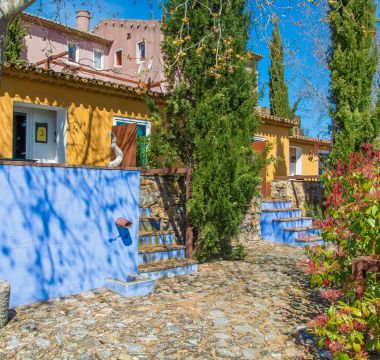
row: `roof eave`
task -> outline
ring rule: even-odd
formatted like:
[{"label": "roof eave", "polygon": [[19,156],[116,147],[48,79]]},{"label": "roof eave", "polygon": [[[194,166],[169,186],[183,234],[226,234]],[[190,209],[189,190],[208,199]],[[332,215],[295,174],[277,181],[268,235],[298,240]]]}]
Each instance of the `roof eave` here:
[{"label": "roof eave", "polygon": [[111,45],[113,42],[113,40],[109,39],[87,32],[68,26],[53,21],[48,19],[31,14],[24,12],[21,13],[22,19],[26,22],[30,22],[34,23],[38,25],[45,26],[50,28],[57,29],[72,35],[76,35],[85,39],[89,40],[105,45]]},{"label": "roof eave", "polygon": [[327,148],[331,148],[332,144],[332,141],[330,140],[326,140],[317,138],[313,138],[304,136],[289,136],[289,138],[290,142],[301,143],[315,145],[313,144],[318,144],[323,146]]},{"label": "roof eave", "polygon": [[273,124],[284,127],[288,128],[292,128],[296,126],[299,126],[300,122],[299,119],[290,119],[282,118],[271,115],[260,113],[259,114],[260,118],[263,119],[265,124]]},{"label": "roof eave", "polygon": [[14,76],[22,77],[28,74],[38,76],[41,80],[50,81],[50,82],[60,80],[76,85],[76,87],[87,86],[92,86],[98,91],[103,91],[107,92],[112,91],[121,96],[130,97],[140,97],[146,95],[154,98],[158,101],[165,101],[166,95],[161,93],[149,91],[150,90],[136,87],[133,87],[117,83],[83,77],[55,71],[51,70],[46,70],[40,67],[36,67],[35,65],[26,63],[25,64],[5,63],[3,69],[5,74],[16,75]]}]

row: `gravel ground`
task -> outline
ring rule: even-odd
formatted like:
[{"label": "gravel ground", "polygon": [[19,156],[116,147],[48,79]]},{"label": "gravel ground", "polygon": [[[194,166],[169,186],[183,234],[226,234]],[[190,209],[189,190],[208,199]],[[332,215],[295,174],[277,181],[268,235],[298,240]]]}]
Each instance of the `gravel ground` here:
[{"label": "gravel ground", "polygon": [[249,254],[245,261],[229,262],[218,262],[201,265],[197,274],[158,281],[153,296],[141,298],[124,298],[105,289],[101,289],[63,298],[33,304],[13,309],[13,318],[0,332],[0,360],[15,359],[156,359],[319,359],[320,355],[314,346],[311,338],[305,333],[304,326],[318,311],[314,292],[308,286],[307,280],[296,267],[296,262],[304,256],[301,248],[259,241],[248,249]]}]

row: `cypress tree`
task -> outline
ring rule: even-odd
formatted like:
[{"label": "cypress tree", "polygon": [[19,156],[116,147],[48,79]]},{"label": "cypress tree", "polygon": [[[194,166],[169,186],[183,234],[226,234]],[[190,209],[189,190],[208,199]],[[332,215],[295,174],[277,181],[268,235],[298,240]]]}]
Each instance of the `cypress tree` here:
[{"label": "cypress tree", "polygon": [[28,34],[28,30],[27,26],[23,23],[20,15],[18,15],[11,23],[8,28],[7,38],[4,53],[4,60],[7,62],[15,62],[19,60],[22,51],[24,47],[24,37]]},{"label": "cypress tree", "polygon": [[259,172],[260,164],[251,148],[251,137],[256,126],[254,110],[257,100],[255,72],[246,71],[247,57],[246,49],[250,23],[249,14],[246,10],[246,0],[236,0],[232,2],[225,2],[205,0],[168,0],[165,4],[165,10],[162,28],[164,35],[163,49],[170,94],[167,110],[168,128],[168,140],[177,153],[182,163],[193,168],[193,173],[191,185],[192,196],[188,205],[191,222],[197,232],[196,256],[201,260],[227,256],[230,250],[230,239],[239,232],[239,226],[259,182]]},{"label": "cypress tree", "polygon": [[332,105],[331,114],[333,122],[333,131],[334,145],[331,155],[332,163],[336,163],[338,159],[347,160],[349,154],[360,148],[363,143],[370,142],[375,139],[379,131],[379,114],[371,109],[372,89],[372,83],[378,60],[377,48],[375,39],[376,31],[376,4],[371,0],[344,0],[340,1],[330,0],[328,17],[332,41],[329,59],[329,68],[331,72],[331,84],[330,88]]},{"label": "cypress tree", "polygon": [[286,118],[293,118],[295,114],[289,103],[288,94],[288,87],[285,80],[284,71],[284,59],[283,44],[281,38],[277,19],[275,20],[272,38],[270,45],[270,53],[271,65],[269,71],[269,78],[270,102],[273,115]]}]

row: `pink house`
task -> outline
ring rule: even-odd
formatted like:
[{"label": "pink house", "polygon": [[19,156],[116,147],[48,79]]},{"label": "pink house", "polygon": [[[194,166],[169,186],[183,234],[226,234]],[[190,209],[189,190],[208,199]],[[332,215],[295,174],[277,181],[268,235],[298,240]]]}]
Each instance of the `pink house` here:
[{"label": "pink house", "polygon": [[161,50],[161,44],[163,40],[163,36],[160,30],[160,22],[153,20],[108,19],[110,20],[103,20],[94,28],[93,33],[99,36],[106,38],[113,39],[109,54],[108,65],[112,72],[119,74],[126,74],[129,79],[138,79],[154,88],[158,86],[164,81],[163,66],[163,62]]},{"label": "pink house", "polygon": [[[26,13],[22,15],[24,20],[30,27],[29,35],[25,39],[26,47],[22,57],[29,62],[45,68],[92,78],[120,83],[125,85],[145,87],[153,91],[160,92],[165,92],[165,80],[163,68],[163,57],[161,51],[161,44],[164,36],[160,30],[160,21],[152,20],[110,19],[102,20],[90,31],[90,13],[85,10],[77,11],[76,17],[77,21],[76,28],[71,27],[46,19]],[[262,57],[251,52],[251,58],[248,67],[257,72],[257,64]]]},{"label": "pink house", "polygon": [[162,34],[160,30],[160,22],[152,20],[143,20],[115,19],[103,20],[90,32],[90,12],[82,10],[77,12],[77,23],[76,28],[66,26],[50,20],[26,13],[22,14],[23,20],[30,27],[29,32],[25,39],[25,49],[21,58],[40,67],[56,71],[73,73],[82,76],[134,86],[146,87],[154,91],[164,91],[164,78],[160,45],[162,41]]}]

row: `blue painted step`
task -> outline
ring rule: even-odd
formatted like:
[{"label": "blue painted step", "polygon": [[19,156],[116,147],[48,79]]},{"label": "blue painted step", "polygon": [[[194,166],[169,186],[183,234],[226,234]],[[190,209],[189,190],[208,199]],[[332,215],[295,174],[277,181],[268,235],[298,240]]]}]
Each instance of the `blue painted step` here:
[{"label": "blue painted step", "polygon": [[185,258],[185,252],[186,246],[176,245],[144,245],[139,247],[139,265],[145,264],[162,261],[172,259],[181,258]]},{"label": "blue painted step", "polygon": [[158,231],[160,232],[148,232],[140,231],[139,236],[139,244],[142,245],[169,245],[174,244],[174,233],[170,231],[168,232]]},{"label": "blue painted step", "polygon": [[295,208],[280,208],[278,209],[263,209],[261,216],[261,226],[262,238],[265,240],[270,240],[274,241],[275,240],[274,236],[273,219],[290,218],[298,218],[302,216],[302,210]]},{"label": "blue painted step", "polygon": [[309,237],[305,237],[296,239],[297,246],[298,245],[315,244],[323,245],[324,243],[324,241],[322,237],[320,236],[307,236]]},{"label": "blue painted step", "polygon": [[287,228],[282,231],[284,231],[283,240],[284,243],[292,245],[300,245],[300,242],[296,241],[299,239],[311,237],[320,236],[321,235],[321,231],[319,228],[311,226],[307,226],[305,227]]},{"label": "blue painted step", "polygon": [[191,259],[172,259],[163,261],[141,265],[139,265],[139,275],[151,279],[157,279],[165,277],[172,277],[182,275],[188,275],[198,271],[198,263]]},{"label": "blue painted step", "polygon": [[284,229],[289,228],[293,228],[311,226],[312,224],[312,218],[304,217],[295,217],[293,218],[285,218],[273,219],[272,222],[273,231],[275,239],[283,239],[284,237]]},{"label": "blue painted step", "polygon": [[152,217],[140,217],[139,224],[139,230],[142,231],[148,232],[159,231],[161,228],[161,222],[160,218]]},{"label": "blue painted step", "polygon": [[151,217],[151,209],[149,207],[145,208],[141,208],[140,206],[139,211],[140,218],[141,217]]},{"label": "blue painted step", "polygon": [[262,203],[262,209],[277,209],[290,208],[292,207],[292,203],[291,201],[283,200],[263,200]]},{"label": "blue painted step", "polygon": [[154,291],[155,283],[153,279],[148,279],[145,277],[134,275],[128,275],[124,281],[111,278],[105,279],[104,287],[108,288],[108,289],[121,295],[127,297],[144,296],[148,295]]}]

